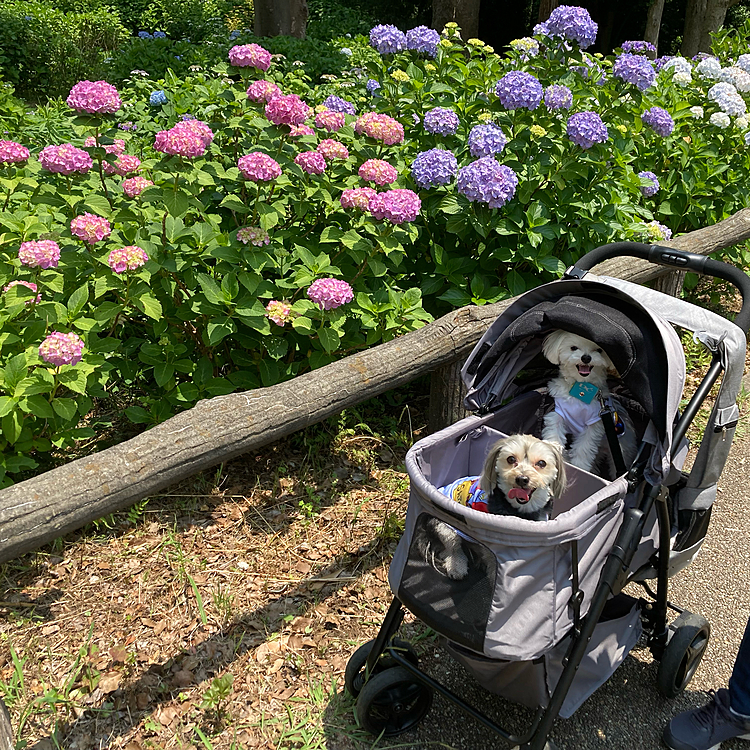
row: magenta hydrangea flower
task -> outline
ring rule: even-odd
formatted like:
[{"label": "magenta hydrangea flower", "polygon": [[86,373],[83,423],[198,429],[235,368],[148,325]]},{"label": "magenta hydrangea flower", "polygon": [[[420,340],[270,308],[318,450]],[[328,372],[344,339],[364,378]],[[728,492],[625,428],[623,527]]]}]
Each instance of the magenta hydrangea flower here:
[{"label": "magenta hydrangea flower", "polygon": [[177,130],[176,127],[166,131],[159,131],[156,135],[153,148],[157,151],[170,155],[176,155],[188,158],[195,158],[201,156],[205,153],[206,148],[202,139],[197,134],[183,130]]},{"label": "magenta hydrangea flower", "polygon": [[421,207],[421,200],[415,192],[407,189],[395,189],[376,194],[369,202],[369,212],[378,220],[386,220],[394,224],[399,224],[416,219]]},{"label": "magenta hydrangea flower", "polygon": [[493,156],[485,156],[471,163],[458,171],[457,182],[457,190],[471,201],[487,203],[490,208],[499,208],[512,199],[516,191],[518,179],[514,171],[509,167],[499,164]]},{"label": "magenta hydrangea flower", "polygon": [[121,274],[128,270],[135,270],[143,266],[148,260],[148,256],[146,252],[138,246],[127,246],[115,249],[110,252],[107,261],[110,268],[117,274]]},{"label": "magenta hydrangea flower", "polygon": [[122,102],[116,88],[107,82],[102,80],[95,82],[83,80],[73,86],[66,101],[71,108],[80,113],[93,114],[111,114],[118,111],[122,107]]},{"label": "magenta hydrangea flower", "polygon": [[111,226],[107,219],[87,212],[74,218],[71,222],[71,233],[83,241],[91,245],[108,237],[111,232]]},{"label": "magenta hydrangea flower", "polygon": [[360,167],[358,171],[359,176],[365,180],[374,182],[379,185],[388,185],[393,183],[398,177],[398,173],[396,169],[386,161],[378,159],[371,159],[364,162]]},{"label": "magenta hydrangea flower", "polygon": [[270,66],[272,57],[270,52],[259,45],[254,43],[247,45],[236,45],[230,49],[228,55],[230,64],[236,67],[254,67],[262,71],[267,71]]},{"label": "magenta hydrangea flower", "polygon": [[294,162],[303,169],[306,173],[318,175],[323,173],[326,168],[326,161],[323,155],[317,151],[308,151],[300,153],[295,157]]},{"label": "magenta hydrangea flower", "polygon": [[337,132],[345,123],[345,114],[342,112],[337,112],[329,109],[316,113],[315,122],[316,127],[324,129],[329,132]]},{"label": "magenta hydrangea flower", "polygon": [[283,301],[271,300],[266,306],[266,316],[277,325],[282,326],[292,318],[291,306]]},{"label": "magenta hydrangea flower", "polygon": [[237,239],[245,244],[251,244],[258,247],[270,244],[270,237],[267,231],[259,227],[250,226],[241,228],[237,232]]},{"label": "magenta hydrangea flower", "polygon": [[14,163],[21,163],[27,161],[30,154],[29,149],[18,143],[12,141],[0,140],[0,166],[7,165]]},{"label": "magenta hydrangea flower", "polygon": [[302,124],[311,113],[311,108],[296,94],[282,95],[274,97],[271,101],[266,104],[265,111],[266,117],[273,123],[277,125],[285,124],[291,126],[297,126]]},{"label": "magenta hydrangea flower", "polygon": [[102,167],[105,174],[109,175],[116,174],[125,177],[136,172],[139,168],[141,163],[137,156],[127,154],[121,154],[113,165],[106,161],[102,161]]},{"label": "magenta hydrangea flower", "polygon": [[60,249],[57,243],[51,240],[24,241],[20,246],[18,256],[21,263],[29,267],[45,269],[57,267],[60,257]]},{"label": "magenta hydrangea flower", "polygon": [[349,158],[349,153],[347,147],[343,144],[337,141],[330,139],[324,139],[317,145],[317,150],[329,161],[337,159],[341,160],[345,160]]},{"label": "magenta hydrangea flower", "polygon": [[598,114],[589,111],[574,114],[568,119],[567,126],[567,135],[572,141],[585,150],[590,148],[597,143],[604,143],[608,138],[608,131],[606,127]]},{"label": "magenta hydrangea flower", "polygon": [[660,107],[654,106],[642,113],[641,118],[645,125],[653,129],[656,134],[660,136],[665,137],[671,134],[674,128],[675,124],[669,113],[664,109]]},{"label": "magenta hydrangea flower", "polygon": [[349,189],[344,190],[340,199],[342,207],[346,209],[356,208],[362,211],[369,211],[369,206],[371,199],[377,195],[377,191],[372,188],[366,187],[361,188]]},{"label": "magenta hydrangea flower", "polygon": [[193,118],[180,121],[173,126],[172,131],[182,133],[188,133],[198,137],[202,141],[204,148],[208,148],[214,138],[214,134],[208,124],[198,119]]},{"label": "magenta hydrangea flower", "polygon": [[323,310],[329,310],[337,308],[353,300],[353,288],[345,281],[332,278],[316,279],[307,290],[307,296]]},{"label": "magenta hydrangea flower", "polygon": [[359,117],[355,124],[355,131],[381,141],[386,145],[394,145],[402,142],[404,138],[404,130],[403,125],[396,120],[384,114],[373,112],[369,112]]},{"label": "magenta hydrangea flower", "polygon": [[292,125],[289,132],[290,137],[300,137],[308,135],[315,135],[314,131],[309,125],[303,124],[298,126]]},{"label": "magenta hydrangea flower", "polygon": [[262,102],[269,103],[274,97],[282,94],[281,90],[278,85],[270,81],[264,79],[260,79],[252,83],[247,90],[247,95],[250,100],[258,102]]},{"label": "magenta hydrangea flower", "polygon": [[[36,293],[38,289],[37,284],[23,280],[13,280],[6,285],[3,289],[3,292],[6,292],[12,288],[20,285],[26,287],[34,293]],[[37,304],[41,302],[41,294],[37,294],[36,298],[32,297],[24,301],[24,304],[27,305],[32,303]]]},{"label": "magenta hydrangea flower", "polygon": [[263,181],[269,181],[278,178],[281,174],[281,167],[273,158],[266,154],[261,152],[253,152],[240,158],[237,165],[243,177],[248,180],[256,182]]},{"label": "magenta hydrangea flower", "polygon": [[123,190],[126,196],[131,199],[138,196],[148,187],[153,185],[153,182],[140,176],[135,177],[123,180],[122,184]]},{"label": "magenta hydrangea flower", "polygon": [[495,91],[503,107],[510,110],[521,108],[535,110],[541,102],[543,94],[543,88],[537,78],[530,74],[525,72],[515,70],[510,72],[497,82]]},{"label": "magenta hydrangea flower", "polygon": [[66,175],[70,175],[75,173],[86,174],[93,165],[93,160],[87,152],[74,146],[69,143],[58,145],[50,145],[43,148],[39,155],[39,162],[44,169],[50,172]]},{"label": "magenta hydrangea flower", "polygon": [[75,365],[81,361],[84,347],[84,342],[78,335],[72,332],[68,333],[53,332],[44,339],[39,348],[39,355],[44,361],[57,367],[68,364]]}]

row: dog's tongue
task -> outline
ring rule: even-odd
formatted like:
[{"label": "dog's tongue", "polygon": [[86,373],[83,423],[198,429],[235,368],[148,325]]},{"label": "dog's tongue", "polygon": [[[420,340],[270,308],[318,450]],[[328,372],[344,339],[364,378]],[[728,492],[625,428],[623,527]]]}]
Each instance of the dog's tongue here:
[{"label": "dog's tongue", "polygon": [[508,492],[508,496],[510,499],[514,499],[518,500],[522,505],[529,501],[531,492],[530,490],[516,487],[512,487]]},{"label": "dog's tongue", "polygon": [[592,366],[588,365],[580,364],[577,367],[579,374],[585,377],[589,375],[592,370]]}]

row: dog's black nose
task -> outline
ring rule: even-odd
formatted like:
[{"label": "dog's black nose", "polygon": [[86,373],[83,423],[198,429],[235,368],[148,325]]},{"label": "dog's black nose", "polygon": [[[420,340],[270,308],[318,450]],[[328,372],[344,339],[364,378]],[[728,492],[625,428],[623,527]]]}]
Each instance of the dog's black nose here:
[{"label": "dog's black nose", "polygon": [[581,358],[581,362],[585,364],[587,364],[591,362],[592,358],[589,354],[583,354]]},{"label": "dog's black nose", "polygon": [[528,476],[522,475],[518,475],[515,480],[516,484],[520,487],[524,488],[528,486],[530,481]]}]

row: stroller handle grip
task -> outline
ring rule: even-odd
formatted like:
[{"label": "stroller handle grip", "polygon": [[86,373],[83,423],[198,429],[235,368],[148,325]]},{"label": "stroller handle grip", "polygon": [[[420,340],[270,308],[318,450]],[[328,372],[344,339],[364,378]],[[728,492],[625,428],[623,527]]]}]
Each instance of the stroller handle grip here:
[{"label": "stroller handle grip", "polygon": [[632,256],[658,264],[719,278],[731,282],[740,292],[743,300],[741,310],[734,319],[734,323],[746,333],[750,327],[750,276],[734,266],[730,264],[712,259],[706,256],[656,245],[633,242],[617,242],[598,247],[582,256],[575,264],[565,272],[564,278],[583,278],[590,269],[607,259],[623,256]]}]

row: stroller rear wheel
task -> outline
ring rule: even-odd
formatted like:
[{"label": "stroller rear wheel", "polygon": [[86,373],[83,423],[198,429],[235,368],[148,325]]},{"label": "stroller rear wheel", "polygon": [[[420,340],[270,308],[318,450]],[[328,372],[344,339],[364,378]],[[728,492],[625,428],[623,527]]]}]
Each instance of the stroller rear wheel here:
[{"label": "stroller rear wheel", "polygon": [[431,707],[433,695],[432,690],[419,682],[404,667],[392,667],[372,676],[361,689],[356,706],[356,713],[360,726],[375,736],[395,736],[411,730],[422,720]]},{"label": "stroller rear wheel", "polygon": [[704,617],[685,611],[678,616],[670,626],[672,634],[662,656],[657,675],[657,687],[666,698],[674,698],[689,684],[699,665],[707,647],[710,635],[710,624]]},{"label": "stroller rear wheel", "polygon": [[[360,646],[348,660],[345,672],[345,686],[350,695],[357,698],[367,680],[365,668],[368,657],[375,643],[374,639]],[[391,641],[391,645],[416,667],[418,664],[418,656],[410,643],[397,637]],[[386,650],[380,657],[372,674],[376,674],[390,668],[397,666]]]}]

